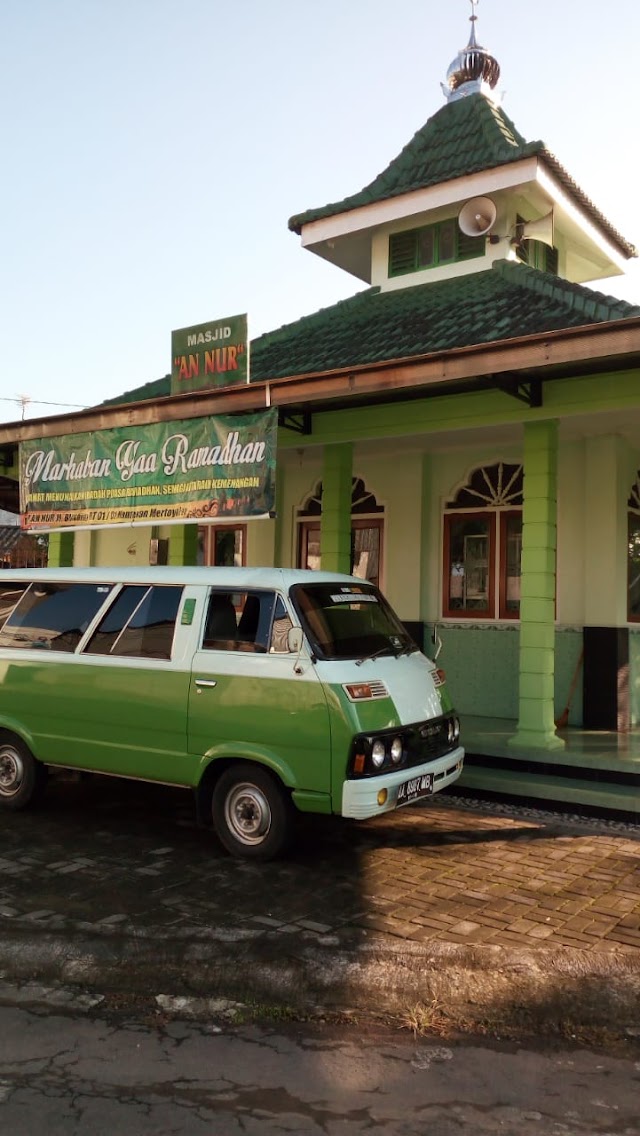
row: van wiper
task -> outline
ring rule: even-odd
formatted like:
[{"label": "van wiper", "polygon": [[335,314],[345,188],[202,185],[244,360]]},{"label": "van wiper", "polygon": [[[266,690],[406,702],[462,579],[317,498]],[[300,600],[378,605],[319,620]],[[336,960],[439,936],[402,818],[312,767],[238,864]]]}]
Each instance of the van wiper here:
[{"label": "van wiper", "polygon": [[419,651],[418,647],[413,641],[409,641],[399,650],[396,657],[399,657],[403,655],[409,655]]},{"label": "van wiper", "polygon": [[364,656],[357,660],[356,661],[356,665],[361,666],[365,661],[374,660],[386,654],[391,654],[392,656],[397,658],[403,652],[395,650],[392,644],[386,644],[374,652]]}]

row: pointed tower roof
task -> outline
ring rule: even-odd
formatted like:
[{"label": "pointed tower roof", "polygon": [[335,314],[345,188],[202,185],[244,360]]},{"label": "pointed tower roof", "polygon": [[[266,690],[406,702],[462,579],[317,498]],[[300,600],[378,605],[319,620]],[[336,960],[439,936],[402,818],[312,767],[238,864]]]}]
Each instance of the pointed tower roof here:
[{"label": "pointed tower roof", "polygon": [[544,149],[542,142],[527,143],[504,112],[481,95],[472,95],[467,98],[448,103],[432,116],[390,164],[368,186],[341,201],[308,210],[291,218],[288,227],[299,234],[304,225],[321,218],[337,215],[417,190],[426,188],[527,157]]},{"label": "pointed tower roof", "polygon": [[289,219],[289,229],[300,234],[304,226],[320,219],[333,217],[405,194],[510,164],[529,157],[538,158],[558,180],[569,195],[626,258],[638,255],[635,247],[623,237],[597,208],[542,141],[527,142],[504,111],[478,92],[449,102],[431,117],[391,163],[366,188],[342,200],[295,215]]},{"label": "pointed tower roof", "polygon": [[[615,255],[627,259],[637,255],[636,248],[620,234],[580,188],[542,140],[528,142],[501,108],[495,90],[500,74],[499,64],[489,51],[478,44],[475,29],[477,0],[472,0],[471,33],[467,46],[460,51],[448,69],[445,90],[447,102],[422,126],[394,160],[363,189],[341,200],[294,215],[289,219],[289,229],[301,235],[306,226],[332,218],[342,219],[336,229],[339,234],[375,226],[381,218],[371,216],[371,207],[413,193],[447,185],[451,190],[451,201],[457,195],[449,183],[480,174],[503,170],[522,160],[533,159],[537,179],[551,177],[570,204],[570,208],[579,210],[587,223],[615,250]],[[364,279],[365,275],[345,262],[341,266]],[[464,200],[466,189],[461,183],[458,188],[457,200]],[[304,243],[314,245],[311,235]]]}]

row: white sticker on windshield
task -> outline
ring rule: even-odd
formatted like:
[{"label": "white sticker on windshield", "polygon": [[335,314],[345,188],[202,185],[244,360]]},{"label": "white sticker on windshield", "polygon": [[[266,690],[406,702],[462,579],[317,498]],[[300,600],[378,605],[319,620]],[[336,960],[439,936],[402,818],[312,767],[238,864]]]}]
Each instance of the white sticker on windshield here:
[{"label": "white sticker on windshield", "polygon": [[365,602],[378,603],[378,599],[375,595],[368,593],[348,593],[344,594],[333,595],[330,597],[333,603],[360,603]]}]

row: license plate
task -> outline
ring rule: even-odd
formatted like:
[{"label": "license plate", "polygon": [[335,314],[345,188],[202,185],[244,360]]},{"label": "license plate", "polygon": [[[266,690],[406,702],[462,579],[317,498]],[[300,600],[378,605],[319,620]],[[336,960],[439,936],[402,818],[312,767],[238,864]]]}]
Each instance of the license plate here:
[{"label": "license plate", "polygon": [[399,806],[413,802],[429,795],[433,794],[433,773],[419,775],[400,784],[398,788],[398,792],[396,804]]}]

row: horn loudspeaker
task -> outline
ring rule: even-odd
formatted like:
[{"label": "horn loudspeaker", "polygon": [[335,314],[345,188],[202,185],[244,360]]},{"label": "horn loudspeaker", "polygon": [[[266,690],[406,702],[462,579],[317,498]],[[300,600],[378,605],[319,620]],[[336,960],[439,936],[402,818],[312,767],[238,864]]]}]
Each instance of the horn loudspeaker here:
[{"label": "horn loudspeaker", "polygon": [[490,198],[482,197],[470,199],[461,209],[458,216],[458,224],[461,231],[468,236],[481,236],[489,233],[496,220],[497,212],[496,206]]},{"label": "horn loudspeaker", "polygon": [[554,247],[554,218],[553,211],[552,211],[538,220],[524,223],[526,224],[517,227],[517,235],[518,241],[525,240],[533,240],[541,242],[551,247]]}]

